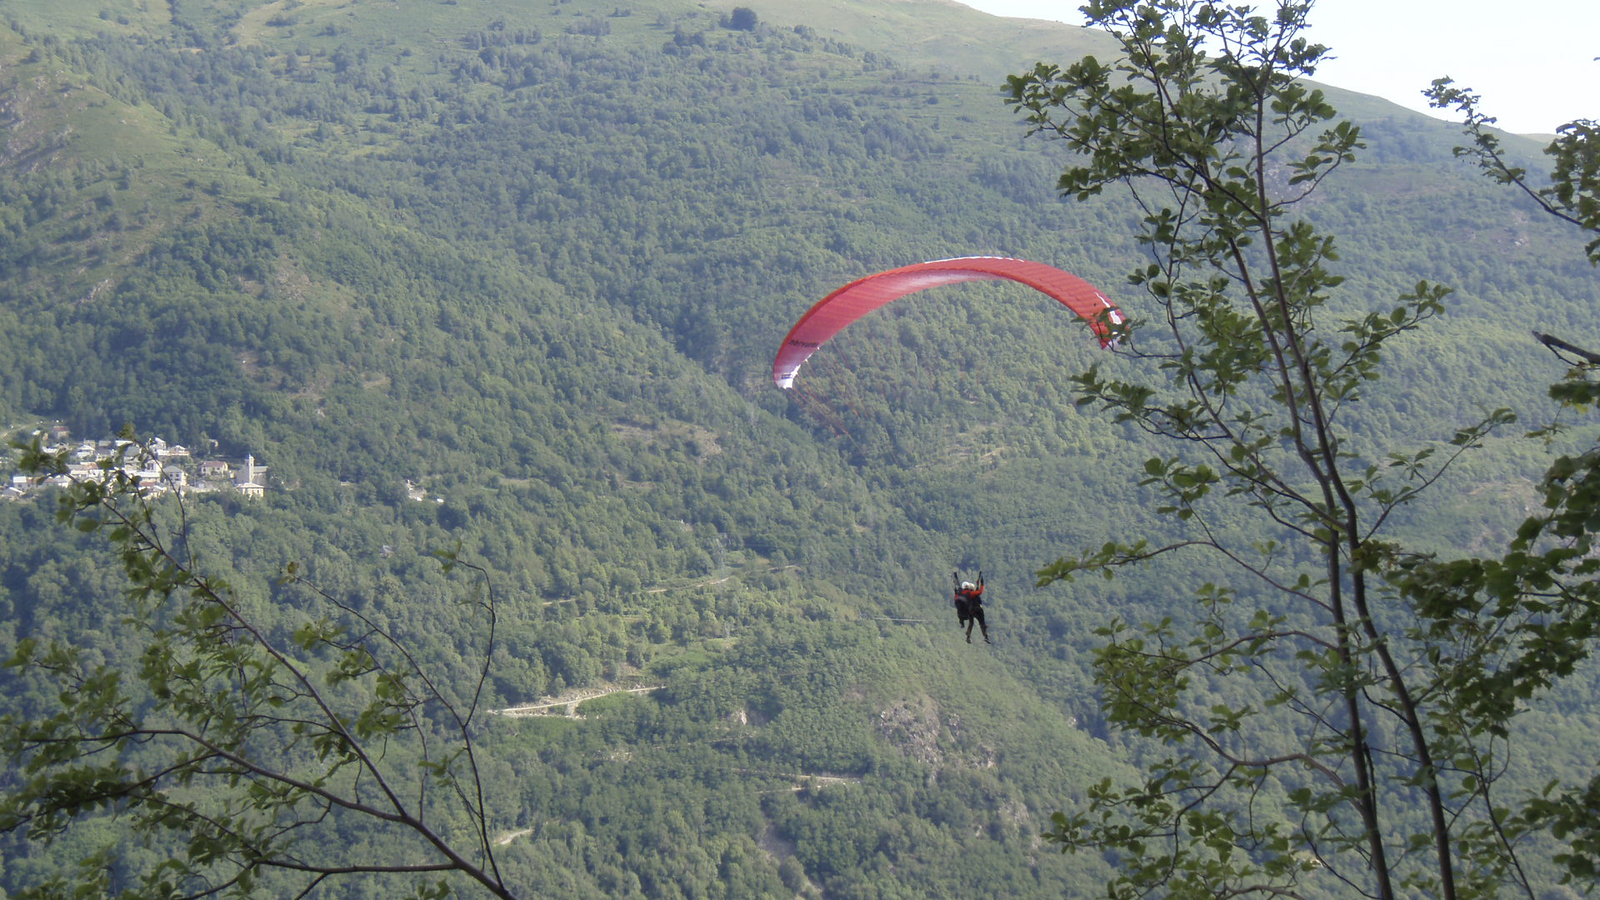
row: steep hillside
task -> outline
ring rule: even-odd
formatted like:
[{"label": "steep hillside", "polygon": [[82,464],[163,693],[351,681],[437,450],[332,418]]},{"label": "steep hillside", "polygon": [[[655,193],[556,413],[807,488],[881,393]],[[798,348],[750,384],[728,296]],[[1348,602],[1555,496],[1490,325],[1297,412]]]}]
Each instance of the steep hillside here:
[{"label": "steep hillside", "polygon": [[[1025,255],[1070,268],[1115,291],[1140,258],[1125,205],[1065,205],[1052,195],[1059,157],[1024,135],[996,94],[1005,72],[1106,47],[1080,30],[997,20],[940,0],[754,2],[755,31],[726,28],[728,10],[673,0],[437,3],[21,0],[6,5],[0,52],[0,421],[21,426],[60,420],[79,438],[108,437],[123,424],[226,456],[256,455],[272,472],[266,500],[196,499],[192,518],[217,566],[282,624],[294,621],[299,600],[270,579],[292,559],[331,589],[366,598],[442,660],[456,660],[471,636],[453,634],[427,550],[460,543],[501,585],[508,629],[492,684],[496,706],[548,702],[575,686],[651,684],[661,690],[599,702],[585,719],[494,719],[488,739],[510,863],[530,896],[1087,896],[1100,893],[1100,862],[1059,856],[1035,838],[1050,815],[1129,754],[1099,727],[1087,669],[1092,627],[1121,606],[1158,608],[1206,572],[1175,566],[1145,581],[1033,591],[1033,571],[1063,550],[1156,524],[1131,473],[1147,453],[1143,436],[1074,409],[1067,374],[1095,360],[1119,367],[1046,301],[990,284],[934,293],[860,324],[809,365],[795,393],[772,389],[766,367],[788,323],[828,289],[880,267],[957,254]],[[1349,95],[1370,130],[1371,149],[1313,212],[1340,235],[1355,302],[1381,305],[1423,276],[1457,286],[1458,302],[1444,325],[1405,349],[1362,422],[1377,442],[1439,433],[1485,405],[1539,410],[1545,377],[1525,331],[1596,329],[1579,242],[1451,160],[1448,127]],[[12,635],[71,634],[108,660],[133,658],[104,617],[120,589],[94,548],[50,527],[44,503],[0,503],[0,614]],[[943,596],[954,568],[984,568],[991,584],[994,647],[962,644]],[[5,889],[31,884],[77,848],[28,847],[11,838],[3,848]],[[1470,475],[1516,494],[1538,459],[1509,444]],[[1489,540],[1510,514],[1489,494],[1461,498],[1461,541]],[[137,840],[107,828],[105,837],[135,858]]]}]

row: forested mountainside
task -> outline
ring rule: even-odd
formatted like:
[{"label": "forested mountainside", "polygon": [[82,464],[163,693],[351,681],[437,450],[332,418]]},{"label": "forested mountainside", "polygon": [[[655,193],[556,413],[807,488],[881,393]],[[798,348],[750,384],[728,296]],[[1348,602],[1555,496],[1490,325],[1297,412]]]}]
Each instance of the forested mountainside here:
[{"label": "forested mountainside", "polygon": [[[1066,550],[1161,527],[1136,476],[1148,438],[1074,407],[1069,372],[1124,365],[1045,299],[991,284],[934,292],[862,322],[810,363],[793,393],[771,387],[769,359],[789,323],[828,290],[876,269],[958,254],[1017,255],[1069,268],[1116,293],[1141,259],[1126,203],[1063,204],[1053,192],[1061,157],[1025,133],[999,99],[998,81],[1043,56],[1065,62],[1106,45],[1076,28],[1005,23],[945,2],[753,3],[754,29],[730,28],[729,9],[669,0],[395,4],[336,0],[14,0],[0,34],[0,422],[16,433],[59,421],[78,439],[109,438],[119,427],[262,462],[272,475],[265,497],[196,496],[187,509],[200,557],[281,628],[293,627],[306,598],[273,578],[291,560],[325,589],[363,602],[458,678],[477,632],[459,628],[431,550],[452,545],[488,569],[501,597],[502,633],[491,675],[492,707],[534,704],[577,688],[660,687],[583,705],[584,718],[490,718],[482,736],[508,872],[527,896],[777,897],[1088,896],[1102,892],[1103,863],[1059,854],[1037,838],[1051,814],[1145,751],[1102,727],[1088,671],[1091,630],[1116,609],[1153,611],[1216,575],[1207,561],[1173,560],[1150,578],[1033,589],[1034,571]],[[1358,418],[1374,443],[1436,437],[1485,408],[1510,406],[1537,420],[1561,367],[1527,337],[1528,328],[1580,335],[1600,331],[1580,240],[1452,158],[1450,126],[1335,91],[1371,145],[1309,212],[1339,238],[1347,304],[1382,308],[1422,277],[1455,287],[1444,322],[1408,342]],[[49,501],[0,502],[0,640],[70,636],[98,658],[133,664],[139,651],[117,626],[121,577],[98,541],[54,526]],[[1508,437],[1461,472],[1440,504],[1409,510],[1408,526],[1443,549],[1492,545],[1521,514],[1545,451]],[[46,846],[4,837],[0,888],[19,890],[106,843],[124,880],[164,852],[106,820],[80,839]],[[995,645],[965,645],[947,608],[948,573],[984,569]],[[1595,709],[1574,701],[1541,718],[1558,768],[1593,731]],[[7,705],[28,714],[51,700],[37,685],[7,691]],[[374,876],[348,895],[392,896],[397,884]],[[351,847],[382,847],[391,835],[355,833]]]}]

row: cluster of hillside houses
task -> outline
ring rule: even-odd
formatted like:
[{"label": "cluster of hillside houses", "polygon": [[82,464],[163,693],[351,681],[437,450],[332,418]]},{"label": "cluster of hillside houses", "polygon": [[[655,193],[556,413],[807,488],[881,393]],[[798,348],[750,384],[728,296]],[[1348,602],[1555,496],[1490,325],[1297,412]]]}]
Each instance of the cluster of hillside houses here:
[{"label": "cluster of hillside houses", "polygon": [[45,485],[65,486],[74,481],[95,480],[103,476],[105,462],[112,459],[128,477],[137,477],[143,494],[158,495],[173,491],[181,494],[205,492],[233,491],[247,498],[260,498],[266,490],[267,467],[258,464],[251,453],[242,460],[197,457],[187,448],[155,437],[142,448],[125,439],[82,441],[73,447],[70,434],[63,425],[36,432],[46,451],[53,453],[70,448],[68,473],[37,481],[27,474],[13,474],[0,495],[8,499],[22,498]]}]

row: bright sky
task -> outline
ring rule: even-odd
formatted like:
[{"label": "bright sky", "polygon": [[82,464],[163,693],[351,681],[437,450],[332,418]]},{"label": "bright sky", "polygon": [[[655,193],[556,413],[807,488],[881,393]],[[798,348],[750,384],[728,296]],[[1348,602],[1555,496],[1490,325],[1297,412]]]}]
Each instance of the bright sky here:
[{"label": "bright sky", "polygon": [[[1320,0],[1311,12],[1310,38],[1329,47],[1334,57],[1318,69],[1318,81],[1386,98],[1400,105],[1431,113],[1419,95],[1436,77],[1446,76],[1481,95],[1480,111],[1496,117],[1501,128],[1518,133],[1552,133],[1557,125],[1580,118],[1600,119],[1600,15],[1599,0]],[[1081,25],[1080,0],[959,0],[967,5],[997,15],[1049,19]]]}]

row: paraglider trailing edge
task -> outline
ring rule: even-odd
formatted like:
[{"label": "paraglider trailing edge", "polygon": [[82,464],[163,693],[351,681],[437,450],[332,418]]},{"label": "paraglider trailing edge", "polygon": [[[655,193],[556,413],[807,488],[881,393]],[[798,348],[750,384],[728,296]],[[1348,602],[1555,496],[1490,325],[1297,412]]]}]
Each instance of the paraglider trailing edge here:
[{"label": "paraglider trailing edge", "polygon": [[774,360],[772,374],[777,387],[791,389],[801,366],[826,342],[858,319],[890,302],[925,288],[976,280],[1012,280],[1050,296],[1088,322],[1103,348],[1115,348],[1124,320],[1121,312],[1100,290],[1079,277],[1050,265],[1015,258],[982,256],[936,260],[878,272],[852,282],[830,293],[797,320],[783,341]]}]

